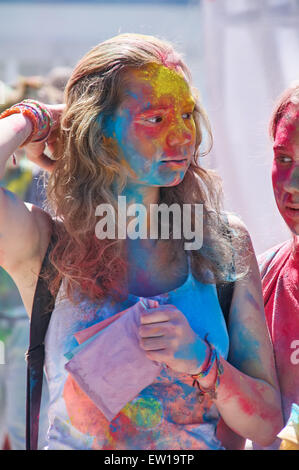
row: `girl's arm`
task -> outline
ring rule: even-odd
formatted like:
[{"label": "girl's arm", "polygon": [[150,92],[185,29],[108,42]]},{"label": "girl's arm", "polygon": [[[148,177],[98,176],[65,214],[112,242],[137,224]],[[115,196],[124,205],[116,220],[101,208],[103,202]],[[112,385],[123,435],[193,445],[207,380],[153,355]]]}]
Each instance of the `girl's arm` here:
[{"label": "girl's arm", "polygon": [[32,125],[30,119],[22,114],[14,114],[12,115],[0,120],[0,179],[2,179],[4,175],[5,171],[5,166],[7,161],[13,154],[22,143],[28,138],[32,131]]},{"label": "girl's arm", "polygon": [[[272,347],[265,320],[260,277],[254,251],[247,231],[244,227],[240,229],[247,238],[248,254],[250,258],[249,271],[244,280],[236,282],[231,308],[228,329],[230,341],[230,348],[228,360],[220,358],[223,371],[216,391],[217,395],[214,401],[226,425],[242,437],[252,440],[263,446],[267,446],[273,442],[277,434],[283,426],[280,395],[276,374]],[[195,375],[207,367],[208,348],[204,340],[194,333],[182,312],[170,305],[149,310],[145,315],[141,317],[140,338],[140,344],[150,359],[167,364],[171,368],[179,372]],[[216,362],[207,376],[198,380],[202,388],[212,388],[216,381]]]},{"label": "girl's arm", "polygon": [[[0,264],[10,275],[17,284],[27,310],[30,313],[37,278],[43,254],[48,243],[51,223],[50,217],[41,209],[30,204],[26,204],[13,193],[0,186]],[[23,142],[30,136],[32,129],[31,120],[19,113],[0,119],[0,179],[4,176],[6,162]],[[35,153],[35,162],[37,162],[39,149],[32,150],[32,148],[46,144],[29,144],[26,148],[26,152],[31,146],[31,153]]]},{"label": "girl's arm", "polygon": [[[276,373],[272,345],[266,324],[259,270],[251,241],[247,231],[236,218],[230,218],[230,225],[238,227],[246,238],[249,257],[249,272],[243,280],[236,282],[230,312],[228,329],[230,341],[230,347],[228,361],[221,360],[224,370],[220,378],[220,384],[217,390],[217,398],[215,402],[220,413],[227,426],[240,435],[256,442],[263,446],[271,444],[283,426],[280,393]],[[212,375],[201,380],[202,387],[208,387],[214,379]]]}]

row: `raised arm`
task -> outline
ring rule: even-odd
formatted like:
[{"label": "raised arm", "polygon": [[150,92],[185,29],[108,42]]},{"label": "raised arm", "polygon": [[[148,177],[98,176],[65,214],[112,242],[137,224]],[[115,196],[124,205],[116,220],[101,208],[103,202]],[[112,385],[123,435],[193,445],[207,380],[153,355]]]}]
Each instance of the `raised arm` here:
[{"label": "raised arm", "polygon": [[[148,309],[146,315],[141,315],[140,338],[140,346],[145,350],[148,357],[155,361],[164,363],[175,371],[190,375],[197,381],[202,391],[209,394],[215,403],[226,426],[240,436],[254,441],[263,446],[270,445],[283,426],[280,395],[276,374],[272,347],[265,320],[260,278],[256,260],[250,238],[245,228],[237,222],[229,223],[236,227],[238,223],[246,241],[249,264],[249,271],[243,279],[236,281],[230,313],[228,330],[230,343],[229,355],[227,360],[217,355],[206,342],[192,330],[185,316],[173,305],[164,305],[154,309]],[[241,255],[246,256],[245,252]]]},{"label": "raised arm", "polygon": [[[28,314],[30,315],[37,278],[43,257],[48,244],[51,230],[51,217],[41,209],[31,204],[26,204],[13,193],[0,186],[0,265],[11,275],[19,290]],[[32,134],[32,124],[30,118],[19,113],[0,119],[0,179],[4,176],[6,162],[12,155]],[[30,159],[44,168],[50,168],[53,163],[43,152],[45,145],[44,143],[29,143],[26,147],[26,154]]]}]

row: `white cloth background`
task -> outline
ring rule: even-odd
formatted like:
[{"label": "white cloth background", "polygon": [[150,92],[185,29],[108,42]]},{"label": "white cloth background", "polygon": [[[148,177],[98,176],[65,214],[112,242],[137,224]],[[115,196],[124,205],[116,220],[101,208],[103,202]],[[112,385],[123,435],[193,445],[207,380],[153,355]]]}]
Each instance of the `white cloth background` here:
[{"label": "white cloth background", "polygon": [[271,246],[289,238],[290,234],[277,210],[273,195],[271,180],[272,149],[268,133],[268,122],[276,97],[294,80],[299,79],[299,0],[204,0],[202,5],[204,41],[203,47],[204,59],[205,81],[203,89],[204,104],[211,121],[214,138],[214,147],[207,166],[216,168],[223,179],[226,208],[239,214],[247,226],[252,237],[255,249],[258,254]]}]

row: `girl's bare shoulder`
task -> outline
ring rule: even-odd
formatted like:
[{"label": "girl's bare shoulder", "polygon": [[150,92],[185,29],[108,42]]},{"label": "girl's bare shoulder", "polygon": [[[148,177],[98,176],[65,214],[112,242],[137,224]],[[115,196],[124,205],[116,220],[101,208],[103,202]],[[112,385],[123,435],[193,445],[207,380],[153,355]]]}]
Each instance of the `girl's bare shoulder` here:
[{"label": "girl's bare shoulder", "polygon": [[[32,204],[25,203],[26,208],[30,214],[31,222],[25,225],[23,239],[19,238],[14,241],[19,243],[17,250],[19,253],[15,263],[8,264],[8,268],[4,267],[11,276],[18,288],[28,315],[30,316],[32,308],[34,296],[38,278],[44,257],[50,240],[53,227],[53,222],[51,216],[44,210]],[[22,256],[20,246],[23,251]],[[32,237],[30,243],[30,236]]]}]

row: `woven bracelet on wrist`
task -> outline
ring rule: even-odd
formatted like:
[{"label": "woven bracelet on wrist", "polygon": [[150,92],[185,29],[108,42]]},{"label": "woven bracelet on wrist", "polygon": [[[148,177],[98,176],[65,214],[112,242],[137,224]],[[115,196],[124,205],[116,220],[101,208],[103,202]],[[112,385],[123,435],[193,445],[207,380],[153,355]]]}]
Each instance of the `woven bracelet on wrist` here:
[{"label": "woven bracelet on wrist", "polygon": [[23,146],[30,142],[34,134],[38,133],[38,120],[35,112],[31,109],[24,106],[20,103],[17,104],[7,109],[2,113],[0,115],[0,119],[1,119],[5,118],[14,114],[22,114],[27,117],[30,121],[32,126],[32,130],[30,134],[27,138],[26,141],[20,146]]},{"label": "woven bracelet on wrist", "polygon": [[30,99],[26,99],[21,102],[14,105],[6,110],[0,115],[0,119],[4,118],[13,114],[20,113],[29,118],[31,122],[32,126],[32,132],[25,141],[20,147],[26,146],[29,142],[42,142],[48,139],[51,129],[53,122],[52,118],[48,110],[42,106],[39,102]]},{"label": "woven bracelet on wrist", "polygon": [[[191,376],[193,379],[193,387],[197,386],[198,399],[201,404],[205,395],[209,395],[210,398],[215,399],[217,398],[216,390],[219,385],[220,381],[220,377],[223,372],[223,367],[220,361],[219,355],[214,347],[209,343],[207,339],[207,334],[205,340],[209,347],[210,351],[208,363],[204,371],[201,371],[200,373]],[[217,371],[214,383],[211,387],[207,388],[202,387],[199,382],[199,379],[205,377],[209,374],[216,360],[216,365]]]},{"label": "woven bracelet on wrist", "polygon": [[39,114],[39,125],[38,132],[33,136],[34,138],[31,142],[42,142],[47,140],[51,131],[51,128],[53,124],[53,120],[51,115],[47,108],[37,101],[31,99],[27,99],[22,101],[24,105],[29,107],[34,110]]}]

